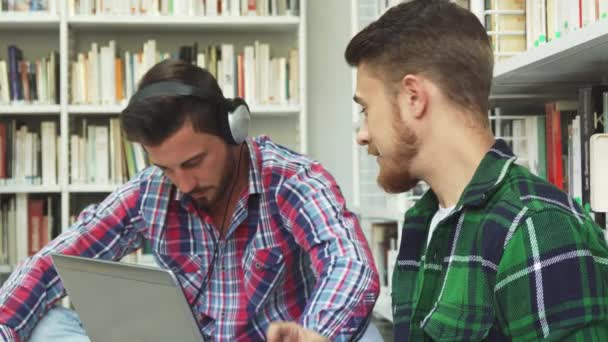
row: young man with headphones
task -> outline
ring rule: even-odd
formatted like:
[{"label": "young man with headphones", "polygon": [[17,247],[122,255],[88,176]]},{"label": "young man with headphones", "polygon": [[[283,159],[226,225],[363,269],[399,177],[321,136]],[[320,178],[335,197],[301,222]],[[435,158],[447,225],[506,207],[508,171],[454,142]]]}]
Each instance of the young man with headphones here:
[{"label": "young man with headphones", "polygon": [[205,339],[223,341],[263,341],[272,321],[293,321],[331,340],[350,340],[364,336],[372,308],[379,292],[379,280],[368,245],[354,214],[345,208],[345,201],[334,179],[320,164],[276,144],[267,137],[247,138],[250,116],[247,104],[241,99],[225,99],[213,75],[205,70],[181,61],[167,60],[156,65],[143,77],[138,90],[121,116],[122,126],[128,139],[142,144],[153,164],[106,198],[101,204],[85,209],[73,226],[17,269],[0,290],[0,340],[18,340],[47,341],[69,336],[72,341],[88,340],[74,312],[55,306],[65,292],[50,259],[51,252],[112,260],[119,260],[149,241],[158,265],[173,271],[179,280]]}]

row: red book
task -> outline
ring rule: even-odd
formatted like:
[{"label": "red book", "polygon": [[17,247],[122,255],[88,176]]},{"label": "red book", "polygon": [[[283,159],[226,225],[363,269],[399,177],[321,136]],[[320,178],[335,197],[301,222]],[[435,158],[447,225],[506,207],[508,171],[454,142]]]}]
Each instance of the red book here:
[{"label": "red book", "polygon": [[245,83],[244,74],[244,56],[243,54],[239,54],[237,58],[237,74],[238,83],[237,81],[238,87],[238,97],[243,98],[245,98],[245,88],[244,81]]},{"label": "red book", "polygon": [[561,120],[562,112],[571,111],[576,111],[578,106],[577,101],[557,101],[545,105],[546,121],[546,140],[547,162],[547,180],[563,191],[564,189],[564,182],[562,134]]}]

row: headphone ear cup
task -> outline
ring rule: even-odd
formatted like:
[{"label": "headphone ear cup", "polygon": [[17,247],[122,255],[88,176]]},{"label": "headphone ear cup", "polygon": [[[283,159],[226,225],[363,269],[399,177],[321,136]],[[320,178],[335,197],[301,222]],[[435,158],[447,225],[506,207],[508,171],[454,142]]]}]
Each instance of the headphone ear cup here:
[{"label": "headphone ear cup", "polygon": [[240,98],[236,98],[230,101],[231,109],[228,113],[228,124],[231,136],[234,143],[239,144],[245,141],[248,135],[249,127],[250,129],[251,115],[248,106],[244,100]]}]

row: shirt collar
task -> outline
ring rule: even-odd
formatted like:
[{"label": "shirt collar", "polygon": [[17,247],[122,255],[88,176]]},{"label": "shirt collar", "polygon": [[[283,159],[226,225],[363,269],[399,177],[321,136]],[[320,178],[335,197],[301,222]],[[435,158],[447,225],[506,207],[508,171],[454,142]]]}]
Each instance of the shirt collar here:
[{"label": "shirt collar", "polygon": [[[482,206],[500,186],[504,181],[512,164],[517,159],[505,141],[497,139],[494,144],[486,154],[477,168],[471,180],[464,190],[454,211],[458,211],[464,207],[475,206]],[[417,211],[421,213],[434,213],[438,207],[438,199],[433,191],[429,190],[418,202],[415,206]]]}]

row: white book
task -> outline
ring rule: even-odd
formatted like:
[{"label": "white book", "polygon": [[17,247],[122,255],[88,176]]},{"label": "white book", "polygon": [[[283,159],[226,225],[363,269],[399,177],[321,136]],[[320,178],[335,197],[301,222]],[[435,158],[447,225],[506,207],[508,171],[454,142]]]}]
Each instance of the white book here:
[{"label": "white book", "polygon": [[596,0],[582,0],[582,23],[583,27],[585,27],[595,22],[597,13],[596,12]]},{"label": "white book", "polygon": [[23,157],[24,161],[24,175],[28,180],[28,184],[32,184],[31,182],[34,175],[33,171],[34,169],[34,161],[35,157],[33,152],[34,150],[34,143],[32,133],[26,132],[23,137],[24,145],[23,149],[25,153],[24,153]]},{"label": "white book", "polygon": [[197,66],[201,68],[206,68],[206,57],[204,53],[198,53],[197,56]]},{"label": "white book", "polygon": [[140,144],[136,143],[132,143],[132,147],[134,152],[134,157],[136,172],[138,172],[142,170],[146,167],[146,165],[143,147]]},{"label": "white book", "polygon": [[116,43],[114,40],[110,40],[109,44],[108,57],[109,72],[108,76],[108,80],[106,84],[107,88],[109,88],[109,104],[113,104],[117,103],[116,94],[116,66],[115,62],[116,54]]},{"label": "white book", "polygon": [[80,170],[80,136],[73,134],[70,138],[70,166],[71,184],[81,183]]},{"label": "white book", "polygon": [[[7,220],[8,247],[8,252],[9,264],[17,264],[18,260],[18,247],[17,240],[17,219],[16,198],[14,197],[10,199],[8,207],[8,216]],[[20,194],[16,196],[24,196]],[[23,227],[22,225],[18,227]]]},{"label": "white book", "polygon": [[220,11],[222,16],[229,16],[230,14],[229,0],[221,0],[220,5],[221,3],[221,7]]},{"label": "white book", "polygon": [[56,130],[55,122],[51,121],[41,122],[42,143],[42,183],[46,185],[52,185],[57,184],[56,171],[56,164],[55,166],[57,148],[56,144],[56,138],[55,134]]},{"label": "white book", "polygon": [[240,16],[241,12],[240,7],[241,7],[240,0],[230,0],[230,15],[233,16]]},{"label": "white book", "polygon": [[88,146],[87,139],[83,137],[79,137],[79,146],[78,150],[79,156],[78,155],[79,167],[79,174],[78,183],[83,184],[89,181],[88,157]]},{"label": "white book", "polygon": [[255,88],[256,82],[256,76],[255,69],[256,65],[254,56],[255,54],[253,46],[246,46],[244,49],[244,81],[245,95],[245,99],[247,103],[252,104],[256,102]]},{"label": "white book", "polygon": [[299,54],[297,49],[290,50],[289,71],[289,99],[291,103],[299,103],[300,93],[299,95],[300,89],[300,78],[299,73],[300,67]]},{"label": "white book", "polygon": [[8,103],[10,102],[8,74],[7,64],[5,60],[0,60],[0,103]]},{"label": "white book", "polygon": [[280,104],[287,104],[288,101],[287,96],[287,62],[286,58],[278,58],[278,69],[279,67],[278,73],[279,77],[278,78],[279,82],[278,89],[279,93],[278,96],[278,100]]},{"label": "white book", "polygon": [[95,104],[100,104],[99,91],[101,87],[99,77],[99,68],[100,70],[99,61],[99,51],[97,43],[91,43],[91,49],[89,52],[89,74],[88,85],[90,102],[88,103]]},{"label": "white book", "polygon": [[270,94],[270,53],[268,44],[260,44],[261,56],[260,55],[261,65],[260,71],[261,83],[261,104],[266,104],[269,102]]},{"label": "white book", "polygon": [[582,192],[583,186],[582,182],[583,178],[582,171],[582,157],[581,150],[582,152],[581,127],[581,118],[578,114],[572,122],[572,163],[571,167],[572,171],[572,177],[570,181],[572,185],[573,192],[571,194],[572,197],[582,199]]},{"label": "white book", "polygon": [[[46,103],[46,96],[44,87],[44,83],[42,73],[42,64],[40,60],[37,60],[35,64],[37,77],[36,78],[36,85],[38,93],[38,102],[41,103]],[[0,95],[0,102],[2,102],[1,97]],[[1,84],[0,86],[0,90],[2,88]],[[2,72],[0,69],[0,73]]]},{"label": "white book", "polygon": [[608,19],[608,0],[599,0],[598,9],[598,16],[599,20],[605,20],[607,17]]},{"label": "white book", "polygon": [[262,56],[261,45],[258,40],[254,42],[255,66],[255,72],[254,70],[255,78],[255,99],[254,103],[259,104],[263,104],[262,96],[263,92],[262,87]]},{"label": "white book", "polygon": [[87,177],[87,182],[92,183],[96,182],[95,176],[97,175],[96,170],[97,166],[96,163],[97,159],[96,154],[96,142],[95,144],[96,136],[96,129],[94,125],[89,125],[87,128],[87,173],[88,179]]},{"label": "white book", "polygon": [[5,231],[6,224],[5,223],[5,216],[4,207],[0,205],[0,265],[4,265],[8,264],[7,255],[7,244],[6,237],[7,233]]},{"label": "white book", "polygon": [[277,16],[278,14],[278,0],[271,0],[270,3],[270,15],[273,16]]},{"label": "white book", "polygon": [[217,16],[218,14],[218,5],[217,1],[207,1],[206,4],[206,15],[209,16]]},{"label": "white book", "polygon": [[109,154],[110,150],[109,147],[108,126],[95,126],[95,158],[96,156],[95,165],[95,182],[99,184],[109,184]]},{"label": "white book", "polygon": [[87,82],[87,73],[88,75],[87,67],[87,62],[83,52],[77,55],[78,77],[78,83],[77,85],[81,90],[80,94],[79,92],[80,97],[78,102],[83,104],[90,103],[90,98],[87,91],[89,88]]},{"label": "white book", "polygon": [[236,81],[235,72],[235,65],[234,46],[231,44],[222,44],[221,48],[222,58],[222,70],[223,74],[223,80],[221,81],[223,88],[222,88],[225,98],[234,98],[236,95],[235,79]]},{"label": "white book", "polygon": [[124,54],[124,58],[125,80],[125,98],[128,99],[133,95],[134,91],[133,85],[132,70],[132,66],[131,62],[132,62],[131,54],[128,50]]},{"label": "white book", "polygon": [[27,194],[16,194],[16,220],[15,224],[18,229],[16,229],[16,253],[17,263],[21,262],[28,257],[28,219]]}]

